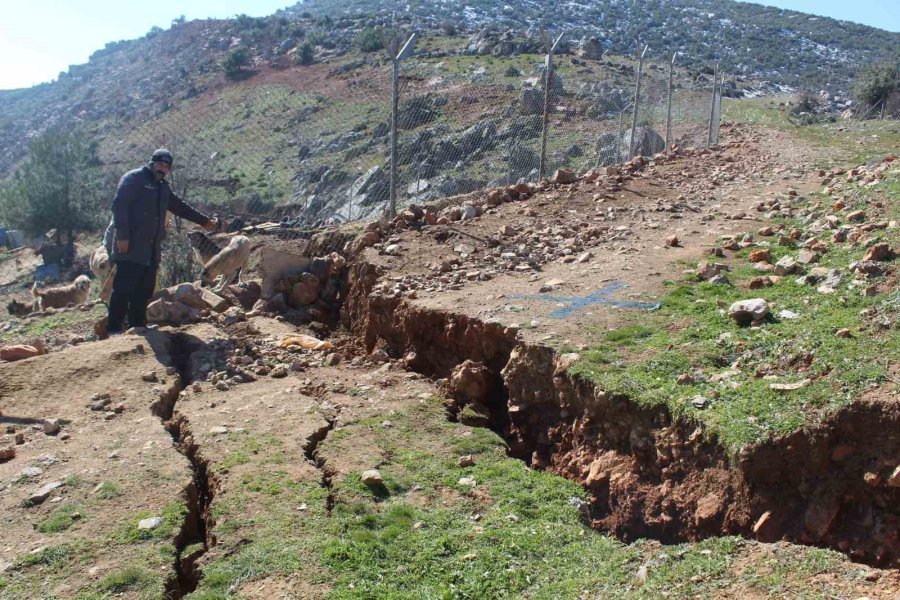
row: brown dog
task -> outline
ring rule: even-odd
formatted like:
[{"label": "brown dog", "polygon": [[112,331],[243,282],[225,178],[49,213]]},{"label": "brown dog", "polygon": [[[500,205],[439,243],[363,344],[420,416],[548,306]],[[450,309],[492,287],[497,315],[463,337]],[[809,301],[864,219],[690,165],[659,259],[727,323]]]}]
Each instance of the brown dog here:
[{"label": "brown dog", "polygon": [[71,283],[58,287],[41,290],[37,288],[37,282],[35,282],[32,292],[37,310],[45,310],[49,308],[62,308],[71,305],[79,305],[85,303],[89,295],[91,283],[90,279],[84,275],[80,275]]}]

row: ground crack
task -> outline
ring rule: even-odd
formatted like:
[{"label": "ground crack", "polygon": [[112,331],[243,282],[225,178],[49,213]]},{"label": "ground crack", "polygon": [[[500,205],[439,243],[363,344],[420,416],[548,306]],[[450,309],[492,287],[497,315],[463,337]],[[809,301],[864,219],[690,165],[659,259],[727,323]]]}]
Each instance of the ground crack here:
[{"label": "ground crack", "polygon": [[319,453],[319,446],[326,439],[328,435],[335,427],[336,419],[326,417],[321,425],[307,437],[303,447],[304,453],[308,461],[318,469],[321,473],[320,485],[327,491],[326,504],[326,514],[330,516],[335,503],[332,478],[333,478],[333,471],[327,467],[325,459]]},{"label": "ground crack", "polygon": [[189,365],[191,355],[201,344],[197,339],[181,334],[174,334],[169,337],[169,354],[175,370],[171,385],[151,407],[152,413],[161,420],[164,427],[171,436],[176,450],[188,459],[192,474],[191,482],[183,491],[188,510],[181,527],[174,541],[176,551],[174,563],[174,574],[165,585],[165,599],[178,600],[197,589],[201,576],[197,562],[216,541],[211,529],[214,524],[211,508],[217,485],[217,478],[210,468],[209,461],[202,455],[199,444],[195,440],[187,417],[175,411],[180,392],[192,382]]}]

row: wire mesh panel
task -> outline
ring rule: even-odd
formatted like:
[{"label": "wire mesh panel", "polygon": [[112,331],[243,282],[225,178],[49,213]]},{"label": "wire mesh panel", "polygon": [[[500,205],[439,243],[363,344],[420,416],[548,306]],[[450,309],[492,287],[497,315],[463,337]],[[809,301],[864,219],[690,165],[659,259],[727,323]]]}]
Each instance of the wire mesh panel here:
[{"label": "wire mesh panel", "polygon": [[[74,119],[60,127],[87,129],[97,144],[97,162],[103,175],[95,186],[106,222],[116,182],[123,173],[146,163],[154,148],[168,147],[176,160],[169,178],[176,193],[205,213],[223,215],[226,232],[256,226],[256,232],[304,240],[323,228],[350,221],[370,221],[383,217],[390,197],[392,72],[390,56],[380,51],[342,57],[305,66],[293,65],[244,74],[229,82],[214,78],[187,96],[137,114],[126,107],[100,122],[82,123]],[[524,52],[501,56],[431,52],[407,57],[400,63],[397,156],[397,196],[399,207],[432,202],[484,188],[539,179],[545,111],[547,120],[545,177],[564,167],[580,172],[628,160],[633,141],[636,154],[652,155],[665,149],[669,95],[668,67],[646,60],[634,129],[632,122],[637,61],[612,57],[586,59],[563,53],[554,57],[552,75],[547,78],[545,54]],[[689,79],[677,72],[672,92],[671,123],[673,143],[685,146],[704,146],[709,130],[712,77]],[[20,259],[0,262],[0,286],[40,264]],[[186,227],[175,221],[168,242],[173,254],[190,254]],[[23,239],[21,234],[6,245],[41,244],[41,239]],[[713,144],[716,140],[721,107],[715,102]],[[171,272],[184,275],[186,269],[176,265]]]}]

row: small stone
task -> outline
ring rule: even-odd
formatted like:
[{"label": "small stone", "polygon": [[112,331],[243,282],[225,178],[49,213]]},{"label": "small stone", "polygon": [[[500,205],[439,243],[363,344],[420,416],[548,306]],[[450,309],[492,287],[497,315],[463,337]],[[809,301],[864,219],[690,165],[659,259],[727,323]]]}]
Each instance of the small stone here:
[{"label": "small stone", "polygon": [[819,254],[813,251],[804,249],[800,251],[797,260],[800,264],[808,265],[817,262],[819,258]]},{"label": "small stone", "polygon": [[772,511],[765,511],[756,522],[753,528],[754,533],[760,541],[767,542],[774,542],[777,538],[777,534],[775,520]]},{"label": "small stone", "polygon": [[148,530],[152,530],[157,528],[163,524],[164,520],[162,517],[150,517],[139,521],[137,528],[139,531]]},{"label": "small stone", "polygon": [[394,425],[391,421],[387,420],[382,422],[382,427],[385,429],[389,429],[394,427]]},{"label": "small stone", "polygon": [[763,262],[768,263],[771,259],[771,252],[767,249],[758,249],[750,253],[748,260],[752,263],[756,263]]},{"label": "small stone", "polygon": [[24,433],[19,432],[15,434],[14,439],[14,440],[17,445],[21,445],[25,443],[25,438]]},{"label": "small stone", "polygon": [[141,377],[144,382],[153,383],[158,382],[158,377],[156,371],[150,371],[143,374]]},{"label": "small stone", "polygon": [[288,375],[288,371],[287,367],[283,365],[280,365],[271,370],[270,376],[274,378],[283,378]]},{"label": "small stone", "polygon": [[61,426],[59,419],[45,419],[42,424],[43,430],[45,434],[50,435],[55,435],[60,432]]},{"label": "small stone", "polygon": [[764,226],[766,227],[761,228],[757,231],[757,235],[764,237],[766,237],[774,235],[774,231],[772,227],[768,226]]},{"label": "small stone", "polygon": [[696,408],[701,409],[705,408],[708,404],[708,399],[703,396],[694,396],[690,401],[692,405]]},{"label": "small stone", "polygon": [[331,353],[326,356],[325,361],[326,366],[336,366],[340,363],[342,359],[341,355],[335,352],[336,353]]},{"label": "small stone", "polygon": [[863,261],[883,261],[891,259],[895,254],[887,243],[878,243],[869,248],[863,258]]},{"label": "small stone", "polygon": [[811,383],[811,379],[805,379],[799,382],[791,383],[773,383],[769,386],[771,390],[776,391],[794,391],[803,388]]},{"label": "small stone", "polygon": [[577,263],[581,264],[589,262],[593,257],[594,256],[592,252],[586,252],[582,254],[576,259]]},{"label": "small stone", "polygon": [[384,484],[384,480],[382,475],[379,470],[375,469],[365,471],[360,475],[363,483],[370,488],[381,488]]},{"label": "small stone", "polygon": [[556,171],[553,177],[553,182],[560,184],[570,184],[575,183],[577,179],[574,172],[570,169],[563,168]]},{"label": "small stone", "polygon": [[473,455],[463,455],[458,459],[457,463],[459,467],[471,467],[475,465],[475,460]]},{"label": "small stone", "polygon": [[476,487],[477,483],[473,477],[463,477],[458,480],[458,484],[462,486],[469,487]]},{"label": "small stone", "polygon": [[729,309],[729,315],[738,325],[743,326],[748,325],[762,321],[769,313],[770,309],[766,300],[759,298],[734,302]]},{"label": "small stone", "polygon": [[852,338],[852,334],[850,328],[841,328],[835,333],[835,337],[838,338],[847,339]]},{"label": "small stone", "polygon": [[220,435],[227,434],[228,430],[227,426],[214,426],[209,429],[211,434],[216,435]]},{"label": "small stone", "polygon": [[15,458],[16,454],[16,450],[14,446],[9,446],[5,447],[0,447],[0,462],[4,462]]},{"label": "small stone", "polygon": [[666,238],[665,242],[666,246],[673,247],[677,247],[681,245],[679,238],[675,234]]},{"label": "small stone", "polygon": [[54,481],[43,486],[29,496],[25,501],[26,505],[31,506],[43,503],[53,491],[63,486],[63,481]]},{"label": "small stone", "polygon": [[847,220],[851,222],[859,222],[864,221],[866,217],[865,212],[861,210],[857,210],[847,214]]},{"label": "small stone", "polygon": [[229,390],[229,386],[227,382],[223,381],[218,381],[215,385],[216,389],[220,391],[227,391]]},{"label": "small stone", "polygon": [[776,263],[775,268],[775,274],[779,276],[786,276],[797,272],[799,267],[798,268],[797,262],[793,257],[785,256]]},{"label": "small stone", "polygon": [[690,385],[695,383],[693,376],[689,373],[683,373],[676,379],[676,384],[681,385]]}]

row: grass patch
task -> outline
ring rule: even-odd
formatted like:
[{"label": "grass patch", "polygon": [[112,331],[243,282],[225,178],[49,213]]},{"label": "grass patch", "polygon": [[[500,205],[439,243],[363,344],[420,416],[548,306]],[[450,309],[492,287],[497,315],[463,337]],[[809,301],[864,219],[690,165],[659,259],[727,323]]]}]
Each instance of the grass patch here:
[{"label": "grass patch", "polygon": [[724,100],[722,120],[753,124],[785,131],[810,144],[831,150],[836,159],[854,165],[864,163],[875,157],[880,157],[889,153],[896,153],[900,145],[900,124],[895,120],[870,120],[864,121],[840,119],[833,123],[819,123],[807,126],[796,126],[788,120],[786,109],[777,107],[778,102],[793,99],[789,96],[785,97],[742,100]]},{"label": "grass patch", "polygon": [[61,544],[54,546],[50,546],[28,554],[21,557],[15,562],[12,568],[14,570],[20,570],[38,566],[50,568],[52,569],[73,558],[77,555],[78,550],[74,544]]},{"label": "grass patch", "polygon": [[116,498],[124,494],[124,489],[118,482],[108,480],[102,482],[98,487],[95,495],[98,499],[107,500]]},{"label": "grass patch", "polygon": [[[116,542],[128,544],[140,543],[149,540],[167,540],[173,537],[176,531],[180,529],[188,512],[187,504],[180,500],[167,504],[161,512],[155,514],[148,511],[142,511],[132,516],[127,523],[115,536]],[[160,515],[163,519],[163,523],[154,529],[146,530],[139,530],[138,525],[141,520]]]},{"label": "grass patch", "polygon": [[66,530],[82,518],[82,507],[76,503],[68,503],[53,511],[49,517],[37,525],[37,530],[42,533],[58,533]]},{"label": "grass patch", "polygon": [[[728,275],[733,285],[716,285],[689,279],[668,283],[659,312],[632,317],[634,321],[614,331],[594,333],[596,339],[570,372],[589,379],[610,393],[625,396],[644,406],[666,405],[675,416],[684,416],[704,422],[711,433],[732,450],[776,435],[785,434],[814,423],[857,398],[866,388],[887,382],[892,357],[900,355],[900,336],[889,329],[878,328],[860,316],[863,311],[876,309],[886,323],[894,323],[900,315],[897,290],[872,297],[863,297],[858,287],[850,287],[852,276],[847,265],[862,258],[864,250],[834,245],[815,266],[840,269],[845,276],[835,294],[820,294],[814,286],[799,284],[789,275],[776,285],[759,290],[748,290],[749,279],[761,275],[746,260],[747,250],[726,261],[734,270]],[[757,329],[739,328],[721,307],[753,296],[767,299],[775,316],[769,324]],[[900,201],[900,177],[887,180],[877,191],[868,190],[855,198],[862,207],[867,194],[883,194],[895,207]],[[773,263],[787,255],[796,256],[798,250],[777,245],[774,238],[768,238]],[[794,383],[809,379],[808,383],[796,391],[771,390],[771,383]],[[885,230],[876,234],[896,247],[900,241],[898,230]],[[839,338],[834,335],[839,329],[850,329],[851,337]],[[783,310],[797,314],[796,320],[776,316]],[[691,383],[678,385],[678,377],[691,374]],[[695,406],[699,396],[706,400],[703,407]]]},{"label": "grass patch", "polygon": [[35,319],[25,324],[15,321],[20,325],[0,334],[0,341],[30,338],[43,336],[57,330],[76,326],[95,321],[106,315],[106,308],[102,306],[94,306],[91,310],[84,312],[75,310]]},{"label": "grass patch", "polygon": [[152,572],[142,567],[136,566],[130,566],[110,574],[103,578],[98,587],[103,591],[115,594],[119,594],[130,591],[146,590],[147,588],[158,587],[160,582],[157,576]]}]

